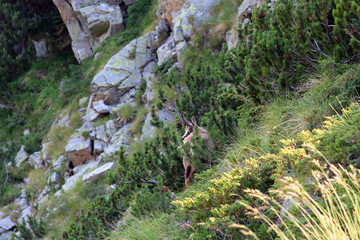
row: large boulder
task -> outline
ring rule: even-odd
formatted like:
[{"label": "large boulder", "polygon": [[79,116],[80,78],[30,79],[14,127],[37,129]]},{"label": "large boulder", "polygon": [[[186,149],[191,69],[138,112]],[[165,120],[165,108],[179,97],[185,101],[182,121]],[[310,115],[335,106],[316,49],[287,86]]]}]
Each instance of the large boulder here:
[{"label": "large boulder", "polygon": [[67,28],[72,41],[72,48],[75,56],[79,62],[92,55],[94,49],[100,46],[103,41],[116,33],[124,30],[124,13],[126,13],[127,5],[133,4],[137,0],[119,0],[109,1],[87,0],[73,0],[69,1],[65,0],[53,0],[60,13],[64,23]]},{"label": "large boulder", "polygon": [[[91,91],[99,95],[104,94],[111,89],[116,89],[116,94],[111,94],[118,99],[130,90],[134,88],[138,88],[141,82],[143,68],[151,61],[156,60],[156,55],[152,53],[151,49],[158,37],[156,32],[151,32],[141,37],[133,40],[110,59],[103,70],[96,75],[91,83]],[[112,105],[116,103],[116,101],[112,101]]]},{"label": "large boulder", "polygon": [[86,161],[93,160],[94,158],[93,152],[91,150],[91,143],[90,139],[85,139],[82,137],[77,137],[70,139],[70,140],[65,148],[65,150],[69,159],[73,164],[75,166],[81,165],[82,164],[86,162]]},{"label": "large boulder", "polygon": [[98,168],[87,174],[83,175],[82,180],[85,181],[89,180],[90,179],[98,176],[102,174],[107,171],[111,170],[114,166],[114,162],[110,162],[108,163],[107,163]]},{"label": "large boulder", "polygon": [[186,50],[188,46],[187,43],[192,37],[194,33],[192,30],[200,28],[202,23],[210,17],[211,10],[215,5],[219,4],[220,0],[182,0],[178,1],[166,0],[161,0],[157,14],[159,18],[169,24],[173,32],[163,45],[157,50],[158,60],[159,58],[158,65],[159,65],[176,55],[179,62],[181,62],[181,53]]}]

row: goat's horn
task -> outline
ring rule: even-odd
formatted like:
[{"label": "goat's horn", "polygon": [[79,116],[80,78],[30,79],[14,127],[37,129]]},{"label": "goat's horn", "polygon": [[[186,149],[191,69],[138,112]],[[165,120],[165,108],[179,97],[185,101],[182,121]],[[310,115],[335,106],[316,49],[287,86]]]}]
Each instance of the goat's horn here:
[{"label": "goat's horn", "polygon": [[178,113],[180,121],[185,125],[191,125],[191,122],[187,120],[186,119],[183,115],[183,113]]}]

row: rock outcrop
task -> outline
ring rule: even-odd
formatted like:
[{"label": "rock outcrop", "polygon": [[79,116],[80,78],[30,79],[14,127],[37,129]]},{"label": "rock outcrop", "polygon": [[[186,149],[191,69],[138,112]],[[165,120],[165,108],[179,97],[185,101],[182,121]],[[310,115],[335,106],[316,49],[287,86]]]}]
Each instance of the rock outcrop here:
[{"label": "rock outcrop", "polygon": [[0,234],[9,230],[16,226],[16,224],[11,220],[11,216],[9,216],[5,218],[0,220]]},{"label": "rock outcrop", "polygon": [[199,28],[204,21],[210,17],[210,9],[220,2],[217,0],[180,0],[176,1],[170,0],[161,0],[157,14],[159,18],[167,23],[171,28],[172,32],[170,36],[163,45],[159,47],[157,54],[159,60],[158,65],[160,65],[167,60],[176,56],[178,61],[181,62],[181,54],[188,48],[188,44],[193,34],[193,29]]},{"label": "rock outcrop", "polygon": [[74,0],[70,1],[64,0],[52,0],[58,9],[71,37],[72,41],[72,48],[76,58],[80,62],[84,59],[92,55],[93,51],[106,39],[110,37],[116,33],[124,30],[124,22],[126,15],[126,10],[128,6],[136,2],[138,0],[116,0],[112,1],[90,0]]},{"label": "rock outcrop", "polygon": [[[233,49],[231,48],[236,48],[238,44],[238,40],[237,26],[242,23],[242,28],[243,28],[248,25],[251,21],[252,12],[253,12],[255,8],[259,8],[260,6],[266,2],[267,1],[261,0],[244,0],[238,9],[237,20],[236,24],[226,33],[226,41],[228,46],[228,50]],[[272,7],[274,4],[275,0],[271,0],[268,4],[268,7]]]},{"label": "rock outcrop", "polygon": [[22,145],[21,148],[17,154],[17,156],[15,158],[15,163],[16,167],[20,167],[22,163],[26,161],[29,157],[29,155],[25,152],[24,147],[24,145]]},{"label": "rock outcrop", "polygon": [[34,40],[32,41],[34,45],[36,53],[36,58],[39,59],[46,58],[47,56],[47,47],[46,40],[47,39],[43,38],[39,40]]}]

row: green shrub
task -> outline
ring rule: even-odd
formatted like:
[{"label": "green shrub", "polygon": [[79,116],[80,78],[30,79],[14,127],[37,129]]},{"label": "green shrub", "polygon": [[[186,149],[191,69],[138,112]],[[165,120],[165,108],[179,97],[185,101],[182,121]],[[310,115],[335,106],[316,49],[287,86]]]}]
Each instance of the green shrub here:
[{"label": "green shrub", "polygon": [[131,206],[131,214],[137,217],[142,217],[151,216],[155,212],[170,213],[172,207],[170,204],[172,198],[169,193],[163,192],[161,187],[150,188],[149,186],[143,186],[137,191],[134,202]]},{"label": "green shrub", "polygon": [[[273,10],[264,5],[260,8],[255,10],[252,15],[252,23],[243,27],[239,25],[239,47],[229,55],[226,70],[236,78],[237,84],[241,86],[241,92],[254,103],[265,103],[276,92],[292,91],[303,78],[304,74],[312,72],[321,60],[330,59],[345,63],[355,60],[357,56],[357,51],[355,47],[354,38],[344,33],[348,32],[342,22],[346,22],[348,27],[350,21],[354,29],[359,27],[359,22],[354,20],[354,11],[351,4],[344,4],[340,1],[324,0],[300,1],[296,3],[285,0],[275,2]],[[347,16],[341,15],[342,11],[349,12],[349,19]]]},{"label": "green shrub", "polygon": [[24,218],[21,224],[18,223],[17,226],[20,232],[20,238],[17,239],[19,239],[30,240],[42,238],[48,232],[48,228],[47,223],[43,219],[37,220],[36,217],[38,213],[38,207],[37,203],[34,207],[35,211],[35,214],[33,215],[28,216],[27,224],[28,223],[30,227],[31,228],[28,228]]},{"label": "green shrub", "polygon": [[41,144],[42,142],[42,137],[40,134],[36,133],[32,133],[28,135],[26,135],[23,137],[24,147],[25,152],[26,152],[29,154],[31,154],[35,152],[40,150],[42,146]]},{"label": "green shrub", "polygon": [[82,135],[84,138],[88,138],[90,134],[90,132],[88,131],[84,131],[83,130]]},{"label": "green shrub", "polygon": [[88,203],[85,207],[80,210],[78,216],[71,223],[63,233],[63,238],[66,239],[89,239],[87,238],[101,239],[105,238],[114,227],[117,220],[119,220],[122,214],[125,210],[126,205],[123,200],[122,193],[118,190],[113,191],[108,198],[103,197],[105,196],[97,197],[92,201]]}]

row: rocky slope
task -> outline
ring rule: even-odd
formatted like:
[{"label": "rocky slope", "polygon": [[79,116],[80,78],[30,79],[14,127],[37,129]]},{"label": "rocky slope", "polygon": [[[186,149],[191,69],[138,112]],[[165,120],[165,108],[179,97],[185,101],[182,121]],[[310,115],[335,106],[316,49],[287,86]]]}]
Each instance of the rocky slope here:
[{"label": "rocky slope", "polygon": [[[5,217],[0,212],[0,240],[9,239],[12,231],[18,235],[15,222],[21,223],[23,219],[32,214],[32,205],[38,204],[42,207],[47,208],[44,204],[53,187],[59,190],[54,194],[58,196],[65,193],[75,185],[77,181],[86,181],[107,171],[114,167],[114,157],[121,146],[128,146],[131,142],[143,140],[154,137],[156,129],[150,123],[152,118],[151,113],[147,113],[139,138],[133,138],[131,132],[134,118],[125,118],[120,115],[122,110],[136,106],[136,97],[139,93],[142,81],[146,82],[146,88],[140,97],[149,111],[156,94],[154,69],[170,59],[176,60],[174,66],[181,66],[181,55],[191,42],[192,33],[210,16],[210,11],[213,6],[219,3],[219,0],[191,0],[175,2],[162,0],[156,13],[160,20],[154,31],[150,32],[139,38],[133,40],[110,59],[102,70],[94,78],[91,83],[91,91],[88,98],[82,99],[80,105],[87,101],[87,107],[78,110],[82,115],[82,126],[76,130],[68,140],[65,150],[66,154],[54,159],[48,151],[49,142],[44,141],[42,150],[29,156],[22,147],[15,160],[16,166],[20,167],[28,163],[35,168],[43,168],[49,175],[45,189],[35,197],[32,203],[27,202],[24,190],[14,203],[18,207]],[[79,62],[86,58],[91,57],[94,50],[106,39],[125,28],[126,8],[136,1],[74,1],[54,0],[67,27],[72,40],[72,49]],[[170,105],[165,105],[163,109],[157,112],[160,119],[166,123],[174,121],[175,117],[175,109]],[[66,114],[54,121],[52,128],[69,126],[70,115]],[[110,115],[115,117],[99,124],[99,119],[105,119]],[[60,182],[61,177],[65,178],[65,183]]]}]

